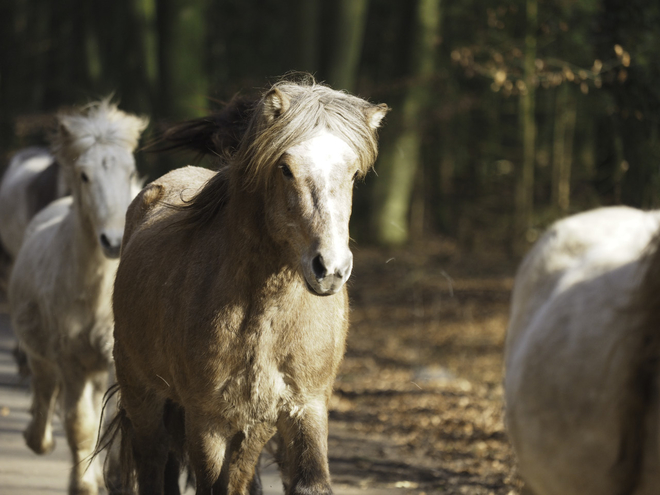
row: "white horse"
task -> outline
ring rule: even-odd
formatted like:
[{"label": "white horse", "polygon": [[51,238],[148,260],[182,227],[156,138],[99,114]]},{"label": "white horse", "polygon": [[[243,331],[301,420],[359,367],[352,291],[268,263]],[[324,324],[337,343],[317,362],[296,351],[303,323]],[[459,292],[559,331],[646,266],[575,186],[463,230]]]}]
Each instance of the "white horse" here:
[{"label": "white horse", "polygon": [[11,159],[0,184],[0,240],[11,259],[15,259],[21,246],[26,229],[33,216],[54,200],[63,197],[69,193],[64,177],[53,155],[46,148],[32,147],[17,152]]},{"label": "white horse", "polygon": [[660,211],[645,212],[625,207],[611,207],[576,215],[558,222],[541,238],[523,262],[517,275],[513,294],[511,319],[506,342],[506,367],[505,386],[507,427],[528,492],[538,495],[647,495],[660,493],[660,416],[658,359],[660,354]]},{"label": "white horse", "polygon": [[136,174],[133,152],[148,121],[119,110],[107,100],[88,105],[78,113],[58,115],[59,127],[53,142],[53,152],[64,173],[72,195],[55,201],[35,216],[29,225],[11,274],[8,295],[13,327],[22,347],[27,353],[32,376],[32,420],[25,432],[26,444],[37,453],[46,453],[54,447],[51,423],[58,395],[67,438],[73,459],[69,493],[96,494],[100,470],[95,463],[87,469],[86,460],[94,451],[101,410],[101,404],[112,362],[113,326],[111,295],[123,233],[125,213],[134,195],[133,178]]}]

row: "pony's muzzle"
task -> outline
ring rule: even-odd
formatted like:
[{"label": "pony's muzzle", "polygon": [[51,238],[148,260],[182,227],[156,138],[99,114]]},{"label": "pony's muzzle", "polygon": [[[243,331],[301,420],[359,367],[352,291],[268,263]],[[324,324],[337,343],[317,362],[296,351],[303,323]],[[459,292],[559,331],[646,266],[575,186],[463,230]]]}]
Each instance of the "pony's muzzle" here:
[{"label": "pony's muzzle", "polygon": [[338,292],[349,277],[352,271],[353,261],[353,257],[351,252],[347,250],[347,254],[341,259],[328,262],[322,254],[318,254],[311,260],[311,271],[312,277],[306,277],[309,285],[316,294],[323,295],[330,295]]},{"label": "pony's muzzle", "polygon": [[122,239],[122,237],[113,236],[105,233],[101,233],[99,237],[99,242],[103,251],[104,255],[108,258],[114,259],[119,257]]}]

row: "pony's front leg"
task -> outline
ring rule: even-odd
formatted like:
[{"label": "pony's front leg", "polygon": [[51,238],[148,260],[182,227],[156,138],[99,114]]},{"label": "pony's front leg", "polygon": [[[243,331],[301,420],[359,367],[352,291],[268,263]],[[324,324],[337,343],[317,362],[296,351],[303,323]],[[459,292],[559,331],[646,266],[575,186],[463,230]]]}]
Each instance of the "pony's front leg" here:
[{"label": "pony's front leg", "polygon": [[260,478],[256,468],[262,450],[275,431],[273,425],[259,424],[250,427],[246,433],[242,432],[235,434],[227,450],[226,456],[227,460],[224,465],[221,476],[222,485],[228,487],[227,492],[231,494],[250,495],[261,495],[263,491]]},{"label": "pony's front leg", "polygon": [[327,408],[325,399],[317,399],[308,402],[301,408],[293,413],[286,412],[281,414],[277,426],[281,439],[280,444],[284,449],[281,455],[284,466],[282,466],[287,495],[328,495],[332,493],[327,455],[327,439],[328,435],[327,416]]},{"label": "pony's front leg", "polygon": [[35,356],[29,356],[29,362],[32,373],[32,386],[33,400],[31,409],[32,419],[24,433],[24,437],[29,448],[38,454],[44,454],[53,450],[55,444],[52,433],[52,420],[56,404],[59,386],[59,381],[57,368],[48,362]]},{"label": "pony's front leg", "polygon": [[227,494],[227,481],[222,474],[226,451],[228,450],[228,441],[231,437],[232,433],[227,425],[221,424],[212,424],[208,418],[185,409],[185,425],[186,445],[190,463],[195,473],[196,485],[196,495],[210,495]]},{"label": "pony's front leg", "polygon": [[96,394],[94,382],[78,370],[70,370],[64,378],[63,403],[62,408],[67,439],[72,455],[73,466],[70,474],[69,495],[94,495],[98,494],[97,475],[97,469],[90,463],[95,447],[100,418],[97,413]]}]

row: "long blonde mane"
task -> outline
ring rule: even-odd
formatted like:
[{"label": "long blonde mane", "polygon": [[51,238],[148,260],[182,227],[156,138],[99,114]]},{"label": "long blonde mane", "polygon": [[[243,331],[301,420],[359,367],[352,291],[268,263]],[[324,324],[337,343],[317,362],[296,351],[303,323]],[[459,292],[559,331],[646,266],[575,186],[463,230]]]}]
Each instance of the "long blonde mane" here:
[{"label": "long blonde mane", "polygon": [[[327,130],[344,139],[357,155],[360,175],[364,176],[374,164],[378,153],[376,123],[371,122],[371,115],[377,110],[383,112],[388,110],[386,105],[374,105],[365,100],[317,83],[309,76],[298,82],[282,81],[275,84],[257,101],[251,114],[247,127],[235,152],[228,156],[219,171],[191,201],[186,203],[184,207],[190,214],[186,220],[187,226],[199,225],[209,221],[222,208],[231,192],[232,187],[254,190],[266,187],[273,168],[277,166],[277,161],[287,149],[315,136],[323,130]],[[277,93],[286,103],[286,109],[274,118],[272,104],[273,91]],[[219,156],[226,155],[225,150],[213,150]]]},{"label": "long blonde mane", "polygon": [[61,162],[68,163],[96,144],[115,145],[128,149],[132,152],[137,146],[140,135],[148,124],[148,119],[123,112],[108,97],[99,101],[90,103],[78,109],[68,112],[61,112],[57,114],[58,127],[51,137],[52,151]]},{"label": "long blonde mane", "polygon": [[[367,111],[373,105],[362,99],[317,83],[310,77],[300,82],[283,81],[275,84],[257,104],[243,141],[234,156],[237,165],[241,168],[245,184],[253,185],[270,176],[268,172],[275,166],[278,158],[289,148],[311,137],[325,129],[343,138],[353,149],[357,155],[361,173],[366,174],[375,161],[378,153],[377,136],[367,120]],[[273,90],[277,90],[288,99],[289,106],[281,116],[273,120],[269,119],[268,96]]]}]

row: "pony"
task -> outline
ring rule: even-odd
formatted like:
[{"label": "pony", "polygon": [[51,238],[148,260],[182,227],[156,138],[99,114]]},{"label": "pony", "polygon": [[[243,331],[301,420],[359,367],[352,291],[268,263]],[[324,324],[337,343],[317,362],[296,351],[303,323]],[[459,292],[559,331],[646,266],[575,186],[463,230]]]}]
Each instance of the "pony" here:
[{"label": "pony", "polygon": [[97,465],[87,466],[84,461],[93,453],[99,427],[102,402],[112,365],[112,339],[113,319],[111,305],[111,294],[124,227],[126,209],[134,196],[133,182],[136,172],[133,152],[148,120],[122,112],[106,99],[70,113],[61,113],[57,116],[58,126],[52,140],[52,151],[63,172],[72,195],[57,200],[38,213],[29,224],[9,279],[8,298],[12,326],[22,349],[26,352],[32,377],[32,418],[24,434],[28,447],[39,455],[53,450],[52,419],[58,398],[67,439],[72,455],[73,465],[70,476],[69,494],[96,494],[101,473]]},{"label": "pony", "polygon": [[27,226],[36,213],[53,201],[70,194],[59,165],[48,149],[40,147],[30,147],[17,152],[11,159],[0,185],[0,241],[11,259],[15,259],[22,243]]},{"label": "pony", "polygon": [[660,484],[660,414],[658,361],[660,357],[660,211],[645,212],[626,207],[608,207],[575,215],[554,224],[540,239],[523,261],[516,276],[512,298],[511,317],[505,345],[505,373],[506,425],[528,493],[539,495],[643,495],[656,493]]},{"label": "pony", "polygon": [[312,81],[280,81],[263,93],[245,112],[246,122],[235,135],[237,145],[229,153],[215,147],[229,134],[212,118],[201,119],[179,128],[196,148],[224,157],[218,172],[190,166],[173,171],[147,186],[130,205],[113,298],[115,316],[114,353],[119,394],[119,409],[115,424],[121,433],[122,469],[127,490],[136,486],[140,494],[177,493],[179,488],[165,483],[169,453],[182,450],[196,479],[196,494],[260,492],[254,470],[263,447],[277,430],[279,434],[284,487],[289,494],[331,494],[327,454],[327,407],[337,369],[343,356],[348,322],[348,301],[345,283],[353,270],[348,231],[354,181],[366,175],[377,157],[377,129],[389,109]]}]

